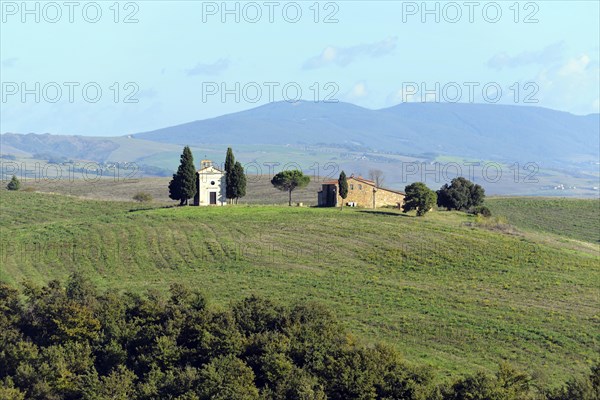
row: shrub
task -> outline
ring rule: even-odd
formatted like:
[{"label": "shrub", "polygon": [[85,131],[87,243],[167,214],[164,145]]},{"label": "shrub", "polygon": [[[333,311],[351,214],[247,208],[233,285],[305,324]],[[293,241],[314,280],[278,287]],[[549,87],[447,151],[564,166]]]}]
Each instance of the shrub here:
[{"label": "shrub", "polygon": [[153,198],[150,194],[143,192],[138,192],[133,196],[133,200],[140,202],[149,202],[153,200]]},{"label": "shrub", "polygon": [[591,367],[591,373],[586,377],[571,378],[564,387],[560,387],[547,395],[548,400],[569,400],[573,399],[588,400],[596,400],[600,399],[600,362]]},{"label": "shrub", "polygon": [[472,208],[469,212],[472,214],[476,215],[480,215],[487,218],[492,216],[491,210],[488,207],[484,206],[477,206]]},{"label": "shrub", "polygon": [[15,191],[20,189],[20,182],[16,176],[14,174],[6,187],[8,190]]}]

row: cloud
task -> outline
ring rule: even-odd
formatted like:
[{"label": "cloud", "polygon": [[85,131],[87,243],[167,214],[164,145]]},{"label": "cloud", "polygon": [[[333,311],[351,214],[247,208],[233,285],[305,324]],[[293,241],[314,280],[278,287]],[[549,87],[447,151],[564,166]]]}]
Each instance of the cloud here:
[{"label": "cloud", "polygon": [[209,75],[211,76],[218,75],[228,69],[230,65],[230,60],[222,58],[210,64],[198,63],[196,66],[186,72],[188,76],[202,75]]},{"label": "cloud", "polygon": [[565,44],[562,42],[558,42],[548,46],[541,50],[535,51],[529,51],[520,53],[514,56],[511,56],[505,52],[499,53],[495,55],[488,61],[487,65],[494,69],[500,70],[504,68],[514,68],[532,64],[540,64],[544,65],[555,62],[561,59],[565,50]]},{"label": "cloud", "polygon": [[539,90],[537,97],[542,105],[553,108],[564,109],[574,113],[581,114],[595,113],[599,112],[598,95],[597,89],[600,85],[600,64],[598,59],[594,59],[587,52],[547,67],[543,68],[532,81],[538,84]]},{"label": "cloud", "polygon": [[359,82],[353,87],[348,96],[352,98],[359,98],[367,96],[367,90],[366,86],[363,82]]},{"label": "cloud", "polygon": [[319,68],[333,64],[344,67],[355,61],[358,57],[380,57],[390,53],[397,47],[398,37],[391,37],[378,42],[367,44],[362,44],[349,47],[342,47],[328,46],[318,55],[312,57],[305,61],[302,68],[306,70]]},{"label": "cloud", "polygon": [[[521,78],[501,82],[502,94],[500,98],[502,104],[519,104],[527,106],[539,106],[566,111],[576,114],[600,113],[600,100],[598,96],[598,87],[600,87],[600,62],[597,51],[590,50],[586,52],[568,57],[540,66],[538,70]],[[409,90],[402,88],[397,88],[386,97],[386,105],[392,105],[409,102],[434,101],[426,96],[424,100],[419,86],[415,95],[413,90]],[[479,103],[487,102],[482,96],[482,86],[486,82],[479,82],[480,86],[474,91],[474,102]],[[468,102],[470,97],[465,86],[464,85],[459,102]],[[486,91],[488,98],[494,98],[493,87]],[[425,87],[434,88],[433,82],[428,82]],[[518,82],[518,90],[515,91],[515,86]],[[445,101],[442,95],[441,101]]]},{"label": "cloud", "polygon": [[584,54],[579,57],[568,60],[566,64],[564,64],[558,71],[558,75],[563,76],[580,75],[584,74],[590,64],[591,60],[587,54]]},{"label": "cloud", "polygon": [[364,81],[357,82],[348,89],[340,93],[339,101],[358,103],[357,102],[363,101],[368,98],[369,94],[370,94],[369,89],[367,85]]},{"label": "cloud", "polygon": [[2,60],[2,67],[6,68],[10,68],[15,66],[15,65],[18,60],[18,58],[12,57],[14,58],[10,58]]},{"label": "cloud", "polygon": [[530,80],[519,79],[523,84],[534,83],[537,88],[534,94],[531,90],[522,90],[520,102],[526,94],[531,94],[530,98],[539,101],[538,105],[546,107],[568,111],[578,114],[585,114],[599,111],[598,98],[598,88],[600,84],[600,72],[597,47],[579,55],[568,55],[565,42],[557,42],[537,51],[530,51],[511,56],[506,53],[500,53],[493,56],[488,62],[488,66],[497,70],[505,68],[515,68],[528,65],[538,65],[540,69]]}]

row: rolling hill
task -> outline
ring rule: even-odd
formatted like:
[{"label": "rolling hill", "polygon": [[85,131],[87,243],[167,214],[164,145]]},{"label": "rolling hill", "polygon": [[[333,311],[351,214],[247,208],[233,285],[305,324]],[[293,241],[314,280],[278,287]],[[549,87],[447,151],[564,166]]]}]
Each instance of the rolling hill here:
[{"label": "rolling hill", "polygon": [[[221,306],[255,293],[285,303],[308,299],[327,305],[355,332],[367,342],[385,341],[399,349],[408,360],[432,365],[442,374],[494,369],[503,359],[556,386],[569,376],[585,374],[598,352],[598,238],[583,232],[579,240],[548,232],[546,227],[507,231],[478,227],[475,217],[455,212],[433,212],[421,219],[392,210],[330,209],[271,206],[241,206],[210,208],[186,207],[167,208],[125,202],[84,200],[62,195],[0,190],[0,213],[11,216],[0,221],[2,238],[0,280],[15,286],[28,279],[41,284],[55,278],[63,279],[75,270],[84,273],[102,288],[142,292],[151,288],[165,293],[172,283],[183,282],[200,290]],[[597,200],[571,204],[571,212],[580,214],[582,219],[597,218]],[[560,227],[571,214],[558,213],[553,224]],[[540,205],[533,200],[523,205],[522,214]]]}]

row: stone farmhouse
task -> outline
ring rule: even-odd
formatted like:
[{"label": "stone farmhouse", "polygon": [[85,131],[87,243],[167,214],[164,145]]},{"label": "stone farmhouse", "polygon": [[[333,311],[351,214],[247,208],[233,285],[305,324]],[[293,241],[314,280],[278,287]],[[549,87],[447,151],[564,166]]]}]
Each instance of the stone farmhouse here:
[{"label": "stone farmhouse", "polygon": [[227,204],[225,188],[226,190],[225,172],[218,168],[209,160],[202,160],[200,169],[196,172],[197,178],[197,184],[198,190],[193,202],[194,206],[206,206],[210,205],[217,206],[222,206]]},{"label": "stone farmhouse", "polygon": [[[384,206],[399,206],[403,204],[405,196],[404,193],[376,186],[375,182],[353,175],[347,178],[348,186],[348,196],[344,201],[344,205],[371,208],[376,208]],[[321,191],[318,192],[318,205],[324,207],[335,207],[342,204],[342,199],[339,195],[338,180],[331,180],[323,182]]]}]

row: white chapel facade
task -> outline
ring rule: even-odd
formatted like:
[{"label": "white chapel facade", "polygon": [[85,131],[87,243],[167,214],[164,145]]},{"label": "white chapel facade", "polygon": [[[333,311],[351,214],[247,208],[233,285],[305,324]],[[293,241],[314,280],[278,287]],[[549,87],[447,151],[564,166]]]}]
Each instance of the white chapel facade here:
[{"label": "white chapel facade", "polygon": [[210,160],[202,160],[201,163],[200,168],[197,172],[197,183],[198,191],[194,199],[194,206],[222,206],[227,204],[225,187],[226,189],[226,183],[225,179],[226,175],[224,171],[215,166]]}]

